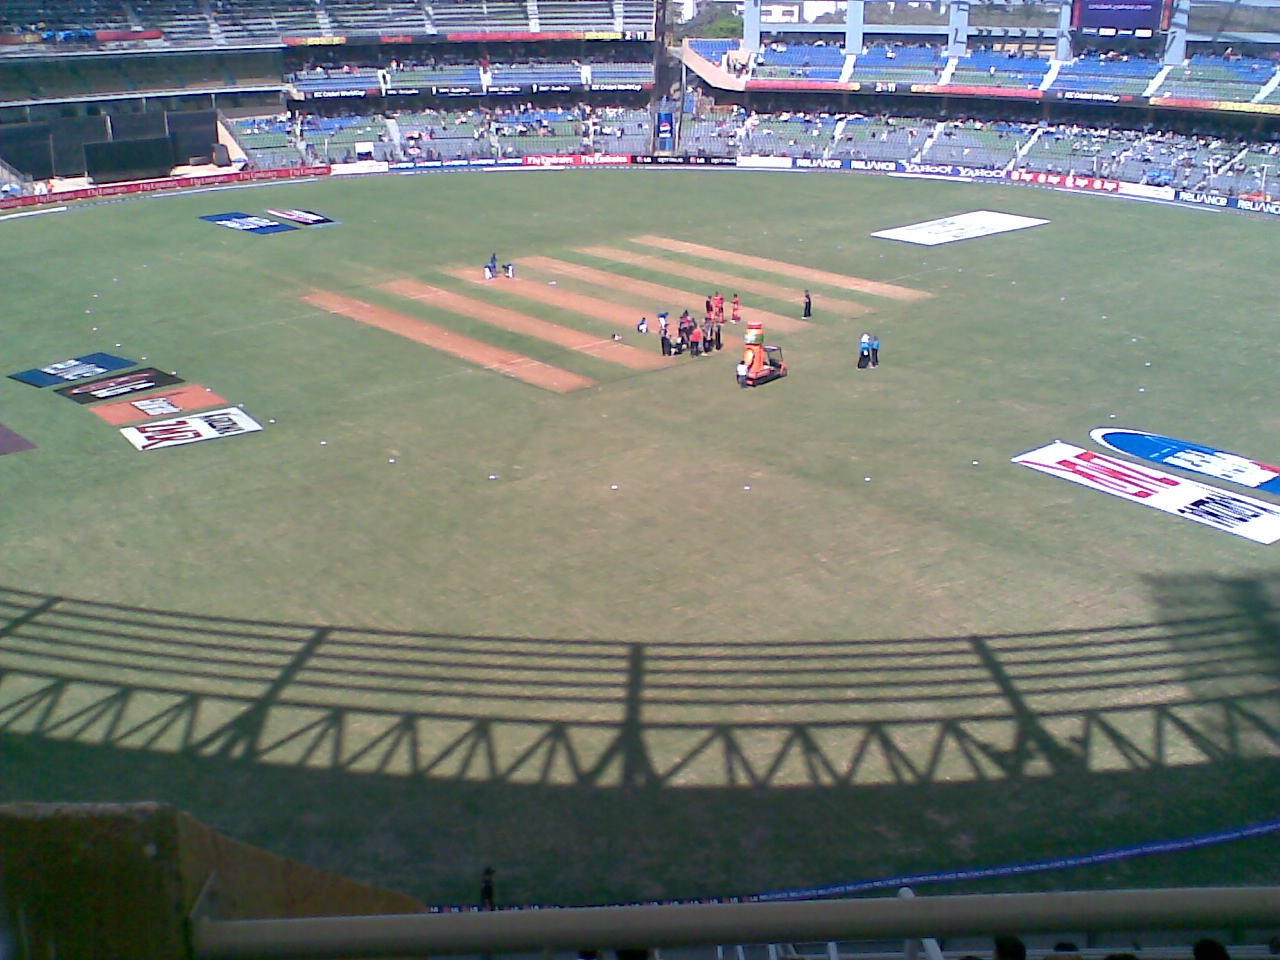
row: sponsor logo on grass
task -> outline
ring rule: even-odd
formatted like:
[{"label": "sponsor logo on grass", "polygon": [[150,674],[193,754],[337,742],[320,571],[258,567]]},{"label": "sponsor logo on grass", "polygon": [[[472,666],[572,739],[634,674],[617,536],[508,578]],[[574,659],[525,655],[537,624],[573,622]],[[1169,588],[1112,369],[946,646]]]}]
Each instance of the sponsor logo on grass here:
[{"label": "sponsor logo on grass", "polygon": [[207,388],[193,384],[129,400],[120,400],[95,406],[90,411],[115,427],[150,418],[178,415],[187,412],[226,405],[227,401]]},{"label": "sponsor logo on grass", "polygon": [[1110,428],[1096,428],[1089,435],[1099,444],[1147,461],[1177,468],[1254,489],[1280,494],[1280,467],[1249,459],[1230,452],[1169,437],[1137,430]]},{"label": "sponsor logo on grass", "polygon": [[54,392],[81,404],[89,404],[97,401],[148,390],[158,387],[174,385],[183,382],[182,378],[166,373],[154,368],[145,368],[130,373],[90,381],[59,389]]},{"label": "sponsor logo on grass", "polygon": [[262,426],[237,406],[221,409],[170,420],[161,421],[121,429],[121,433],[137,450],[144,451],[239,435],[262,430]]},{"label": "sponsor logo on grass", "polygon": [[300,209],[288,209],[284,210],[268,209],[267,213],[274,217],[308,226],[318,226],[334,224],[334,220],[312,211]]},{"label": "sponsor logo on grass", "polygon": [[990,211],[976,211],[965,214],[872,233],[873,237],[888,239],[929,246],[942,244],[1028,228],[1046,224],[1048,220],[1025,217]]},{"label": "sponsor logo on grass", "polygon": [[1133,502],[1246,538],[1261,545],[1280,541],[1280,508],[1249,497],[1232,493],[1055,440],[1047,445],[1012,458],[1012,462]]},{"label": "sponsor logo on grass", "polygon": [[8,376],[12,379],[38,387],[44,387],[71,381],[78,381],[135,365],[135,361],[104,353],[93,353],[83,357],[71,358],[41,368],[23,371]]},{"label": "sponsor logo on grass", "polygon": [[256,234],[269,234],[290,231],[298,228],[292,225],[278,222],[265,217],[254,216],[239,212],[201,216],[199,219],[238,231]]}]

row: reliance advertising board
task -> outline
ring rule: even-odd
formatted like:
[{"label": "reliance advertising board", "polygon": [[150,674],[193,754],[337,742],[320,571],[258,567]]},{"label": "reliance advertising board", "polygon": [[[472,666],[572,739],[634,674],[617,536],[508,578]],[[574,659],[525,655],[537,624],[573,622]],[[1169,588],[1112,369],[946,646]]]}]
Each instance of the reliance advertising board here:
[{"label": "reliance advertising board", "polygon": [[1263,544],[1270,544],[1280,540],[1280,508],[1272,504],[1084,449],[1061,441],[1054,442],[1012,458],[1012,462],[1135,503],[1186,519]]}]

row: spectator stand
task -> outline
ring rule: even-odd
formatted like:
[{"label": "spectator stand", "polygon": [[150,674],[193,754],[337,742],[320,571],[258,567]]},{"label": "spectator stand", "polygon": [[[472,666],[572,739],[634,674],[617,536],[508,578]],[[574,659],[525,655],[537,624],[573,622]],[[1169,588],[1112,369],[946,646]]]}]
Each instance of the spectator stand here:
[{"label": "spectator stand", "polygon": [[836,81],[840,80],[846,64],[846,56],[839,47],[822,44],[800,44],[772,43],[762,48],[754,60],[753,77],[761,79],[776,79],[780,78]]},{"label": "spectator stand", "polygon": [[283,168],[301,165],[303,157],[294,140],[289,120],[284,117],[264,118],[266,117],[229,120],[225,124],[251,165],[259,169]]},{"label": "spectator stand", "polygon": [[833,145],[833,156],[843,159],[909,161],[922,150],[934,124],[930,121],[902,118],[853,115],[843,124],[838,141]]},{"label": "spectator stand", "polygon": [[615,10],[620,12],[620,22],[617,26],[625,32],[649,37],[653,36],[656,26],[657,8],[655,0],[613,0]]},{"label": "spectator stand", "polygon": [[989,51],[974,51],[968,57],[956,58],[955,66],[950,76],[950,84],[955,86],[1034,90],[1039,89],[1051,66],[1050,60],[1034,57]]},{"label": "spectator stand", "polygon": [[229,45],[253,44],[257,42],[279,43],[283,36],[320,36],[332,31],[324,30],[319,17],[324,8],[313,0],[210,0],[214,40]]},{"label": "spectator stand", "polygon": [[485,126],[485,114],[477,108],[463,111],[431,110],[398,113],[395,119],[401,135],[401,149],[407,159],[428,159],[432,160],[490,156],[491,152],[487,140],[481,140]]},{"label": "spectator stand", "polygon": [[1155,96],[1176,97],[1214,101],[1252,102],[1276,74],[1276,65],[1269,61],[1238,57],[1230,58],[1195,54],[1181,67],[1172,67],[1160,81]]},{"label": "spectator stand", "polygon": [[127,31],[133,28],[126,10],[121,0],[79,0],[75,3],[48,3],[41,0],[5,0],[0,6],[0,32],[40,34],[48,42],[68,42],[76,40],[70,36],[60,39],[52,34],[82,31]]},{"label": "spectator stand", "polygon": [[287,79],[300,96],[311,99],[324,99],[343,94],[362,96],[369,91],[381,91],[381,80],[378,69],[347,66],[338,70],[329,70],[322,68],[294,72]]},{"label": "spectator stand", "polygon": [[481,83],[480,69],[478,63],[461,63],[439,62],[434,60],[427,64],[403,64],[387,70],[387,87],[399,89],[429,89],[433,86],[462,86],[478,89]]},{"label": "spectator stand", "polygon": [[1033,129],[1028,125],[1009,123],[986,123],[974,120],[943,123],[933,137],[927,141],[920,154],[921,162],[963,165],[991,169],[1004,169],[1012,164],[1021,145],[1030,139]]},{"label": "spectator stand", "polygon": [[698,56],[718,67],[732,72],[728,63],[728,54],[732,51],[739,51],[742,45],[740,40],[734,39],[691,39],[687,41],[690,50]]},{"label": "spectator stand", "polygon": [[431,29],[423,6],[413,0],[324,0],[324,6],[334,30],[341,34],[361,34],[408,33],[419,34]]},{"label": "spectator stand", "polygon": [[613,6],[610,0],[538,0],[536,5],[538,20],[535,29],[542,31],[611,31],[616,29]]},{"label": "spectator stand", "polygon": [[750,113],[736,127],[733,137],[736,141],[738,155],[820,158],[829,155],[840,120],[836,115],[793,112],[775,113]]},{"label": "spectator stand", "polygon": [[532,32],[528,8],[522,0],[434,0],[430,4],[431,20],[438,31],[443,33]]},{"label": "spectator stand", "polygon": [[1158,61],[1124,55],[1106,55],[1088,54],[1062,65],[1049,88],[1056,91],[1070,91],[1142,96],[1163,67]]},{"label": "spectator stand", "polygon": [[350,162],[360,159],[357,149],[359,143],[373,144],[371,158],[377,160],[393,160],[394,152],[386,122],[380,117],[323,117],[307,115],[301,118],[298,147],[305,155],[308,161],[327,163]]},{"label": "spectator stand", "polygon": [[[141,24],[162,30],[167,45],[185,46],[190,45],[212,45],[214,25],[210,15],[206,14],[197,0],[130,0],[133,9]],[[215,3],[209,9],[215,16],[219,5]]]},{"label": "spectator stand", "polygon": [[1044,127],[1029,143],[1016,162],[1016,168],[1037,172],[1070,173],[1085,176],[1108,176],[1116,165],[1128,158],[1140,138],[1137,132],[1066,125],[1057,127]]},{"label": "spectator stand", "polygon": [[930,45],[910,46],[899,44],[876,44],[868,47],[856,57],[848,79],[864,84],[887,83],[910,83],[933,84],[939,83],[948,61],[942,56],[940,47]]}]

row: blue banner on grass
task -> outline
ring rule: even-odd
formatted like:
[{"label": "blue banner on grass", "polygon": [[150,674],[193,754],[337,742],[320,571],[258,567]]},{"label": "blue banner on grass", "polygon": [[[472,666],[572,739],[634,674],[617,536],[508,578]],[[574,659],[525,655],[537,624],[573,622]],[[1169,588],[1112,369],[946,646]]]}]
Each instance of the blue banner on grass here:
[{"label": "blue banner on grass", "polygon": [[199,219],[242,232],[257,234],[270,234],[291,231],[298,228],[292,225],[278,222],[265,217],[251,215],[240,212],[229,212],[227,213],[201,216]]},{"label": "blue banner on grass", "polygon": [[40,368],[27,370],[9,375],[10,378],[33,386],[44,387],[85,379],[116,370],[134,366],[136,361],[104,353],[94,353],[81,357],[71,358]]}]

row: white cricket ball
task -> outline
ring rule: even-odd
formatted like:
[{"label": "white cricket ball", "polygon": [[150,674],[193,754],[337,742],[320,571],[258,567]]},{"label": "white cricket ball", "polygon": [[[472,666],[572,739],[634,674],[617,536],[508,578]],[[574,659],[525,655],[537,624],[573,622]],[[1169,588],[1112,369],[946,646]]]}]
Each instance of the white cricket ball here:
[{"label": "white cricket ball", "polygon": [[99,327],[95,327],[97,326],[93,327],[92,330],[96,332],[97,331],[99,330]]},{"label": "white cricket ball", "polygon": [[84,311],[86,315],[91,314],[92,311],[89,309],[85,309],[85,311]]},{"label": "white cricket ball", "polygon": [[395,464],[396,462],[396,458],[389,458],[388,463],[391,464]]},{"label": "white cricket ball", "polygon": [[1149,367],[1152,365],[1150,361],[1148,361],[1144,363],[1144,366]]},{"label": "white cricket ball", "polygon": [[751,488],[750,485],[744,485],[743,488],[744,491],[750,491]]},{"label": "white cricket ball", "polygon": [[864,482],[870,482],[872,477],[868,476],[864,476]]},{"label": "white cricket ball", "polygon": [[488,476],[488,479],[492,481],[497,479],[497,475],[492,474]]},{"label": "white cricket ball", "polygon": [[327,441],[326,440],[322,440],[321,442],[320,440],[320,445],[325,446],[327,445]]},{"label": "white cricket ball", "polygon": [[618,485],[616,484],[612,484],[610,488],[612,490],[616,490],[618,489]]},{"label": "white cricket ball", "polygon": [[116,347],[118,348],[122,346],[122,344],[120,343],[116,343],[115,346]]},{"label": "white cricket ball", "polygon": [[272,424],[276,423],[277,422],[275,418],[270,418],[268,422]]},{"label": "white cricket ball", "polygon": [[1145,387],[1140,387],[1138,390],[1138,392],[1145,392]]},{"label": "white cricket ball", "polygon": [[1114,419],[1118,416],[1114,413],[1112,413],[1108,415],[1109,420],[1110,419]]},{"label": "white cricket ball", "polygon": [[980,461],[975,459],[971,461],[971,465],[979,465]]}]

